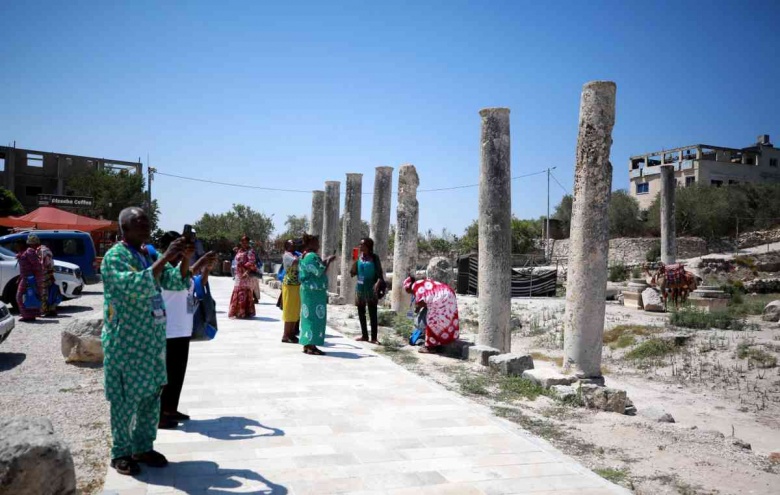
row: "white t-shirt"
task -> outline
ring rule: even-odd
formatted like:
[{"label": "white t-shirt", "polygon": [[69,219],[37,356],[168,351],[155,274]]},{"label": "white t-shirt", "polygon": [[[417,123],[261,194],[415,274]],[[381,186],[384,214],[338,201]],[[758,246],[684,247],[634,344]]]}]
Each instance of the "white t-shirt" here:
[{"label": "white t-shirt", "polygon": [[190,290],[174,291],[162,290],[162,294],[166,310],[166,336],[168,339],[172,338],[191,337],[193,329],[193,313],[188,311],[188,299],[191,295],[194,288],[191,284]]}]

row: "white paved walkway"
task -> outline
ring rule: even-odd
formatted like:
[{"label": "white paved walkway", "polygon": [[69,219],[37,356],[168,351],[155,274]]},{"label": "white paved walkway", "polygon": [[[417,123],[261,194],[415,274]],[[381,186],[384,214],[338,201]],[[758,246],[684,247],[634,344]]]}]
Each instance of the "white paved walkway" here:
[{"label": "white paved walkway", "polygon": [[[305,356],[298,345],[281,344],[280,312],[266,296],[252,321],[229,321],[222,312],[218,337],[212,342],[193,342],[181,408],[194,418],[177,431],[160,431],[156,446],[172,463],[165,469],[146,469],[137,479],[121,476],[109,468],[104,493],[114,495],[231,493],[317,495],[336,493],[367,494],[408,494],[487,495],[528,493],[589,495],[626,493],[509,422],[493,417],[488,410],[414,374],[329,329],[325,356]],[[226,310],[231,288],[229,279],[213,279],[213,289],[220,311]]]}]

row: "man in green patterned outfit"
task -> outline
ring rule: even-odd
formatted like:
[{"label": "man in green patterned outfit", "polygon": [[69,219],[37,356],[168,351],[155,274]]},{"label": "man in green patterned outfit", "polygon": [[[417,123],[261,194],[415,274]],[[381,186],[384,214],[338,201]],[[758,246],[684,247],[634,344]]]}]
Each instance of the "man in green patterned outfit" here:
[{"label": "man in green patterned outfit", "polygon": [[111,426],[113,441],[111,466],[121,474],[132,475],[140,472],[139,462],[152,467],[165,467],[168,459],[152,449],[160,416],[160,392],[166,381],[165,351],[166,347],[166,315],[160,287],[170,290],[187,290],[189,281],[189,264],[182,261],[180,268],[168,264],[190,259],[193,249],[184,238],[176,239],[164,254],[154,262],[143,245],[150,239],[151,228],[148,216],[142,209],[134,207],[121,211],[119,221],[123,240],[112,247],[105,255],[100,269],[104,285],[104,326],[102,337],[104,356],[105,395],[110,404]]}]

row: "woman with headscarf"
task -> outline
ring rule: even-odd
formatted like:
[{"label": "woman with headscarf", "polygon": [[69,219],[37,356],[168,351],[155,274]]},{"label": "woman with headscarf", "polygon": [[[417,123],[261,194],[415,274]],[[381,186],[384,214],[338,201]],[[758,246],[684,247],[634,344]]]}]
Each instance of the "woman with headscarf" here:
[{"label": "woman with headscarf", "polygon": [[235,283],[233,292],[231,298],[228,316],[232,319],[235,318],[243,319],[255,316],[252,274],[256,269],[254,255],[251,251],[249,244],[249,239],[245,234],[241,239],[235,258],[236,266]]},{"label": "woman with headscarf", "polygon": [[304,246],[304,253],[299,265],[299,270],[301,305],[300,336],[299,341],[303,346],[303,352],[307,354],[320,355],[325,355],[317,346],[324,344],[327,315],[327,293],[328,281],[326,271],[329,265],[335,259],[335,255],[329,257],[323,261],[317,253],[320,247],[318,237],[304,234],[303,238]]},{"label": "woman with headscarf", "polygon": [[371,329],[370,343],[378,345],[378,294],[380,290],[380,286],[384,281],[384,276],[380,259],[373,251],[374,243],[371,238],[364,238],[360,241],[358,258],[354,262],[350,270],[350,275],[357,278],[355,294],[355,303],[358,309],[358,314],[362,335],[355,340],[362,341],[369,341],[366,317],[366,309],[368,309]]},{"label": "woman with headscarf", "polygon": [[41,302],[45,300],[44,283],[44,276],[41,265],[41,262],[33,246],[40,244],[39,238],[34,234],[30,234],[27,239],[26,244],[24,240],[19,240],[16,245],[17,253],[17,259],[20,273],[16,298],[21,317],[20,321],[33,321],[41,314],[41,307],[24,306],[24,296],[30,283],[34,285],[36,294]]},{"label": "woman with headscarf", "polygon": [[449,285],[430,279],[424,279],[417,281],[411,275],[403,283],[405,291],[413,295],[413,300],[418,311],[427,307],[427,318],[425,330],[425,343],[419,352],[424,353],[434,352],[439,346],[447,344],[457,339],[459,335],[459,320],[456,294]]},{"label": "woman with headscarf", "polygon": [[300,254],[295,251],[295,245],[294,241],[290,239],[285,242],[283,258],[283,267],[285,271],[284,277],[282,281],[282,317],[284,324],[284,331],[282,339],[282,343],[299,343],[299,339],[296,335],[298,331],[301,309],[299,270]]},{"label": "woman with headscarf", "polygon": [[40,261],[43,280],[43,297],[41,301],[41,312],[43,316],[57,316],[57,304],[56,300],[49,300],[49,296],[51,288],[55,283],[54,259],[51,250],[39,240],[38,236],[31,234],[28,239],[28,245],[35,250]]}]

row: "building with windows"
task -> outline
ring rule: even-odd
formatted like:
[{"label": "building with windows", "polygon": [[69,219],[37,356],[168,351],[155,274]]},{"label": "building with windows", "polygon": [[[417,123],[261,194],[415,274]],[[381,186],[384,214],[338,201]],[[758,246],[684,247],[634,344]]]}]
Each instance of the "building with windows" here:
[{"label": "building with windows", "polygon": [[71,191],[67,190],[66,179],[71,175],[87,169],[107,169],[120,172],[142,174],[142,162],[131,162],[32,150],[10,147],[0,146],[0,185],[13,192],[28,212],[39,208],[38,195],[44,194],[61,195],[70,195]]},{"label": "building with windows", "polygon": [[678,187],[688,187],[695,184],[707,185],[716,187],[744,183],[771,182],[780,182],[780,149],[773,148],[769,135],[761,135],[754,145],[740,149],[698,144],[633,156],[629,160],[630,194],[637,199],[642,209],[648,209],[660,191],[660,176],[661,166],[674,167]]}]

